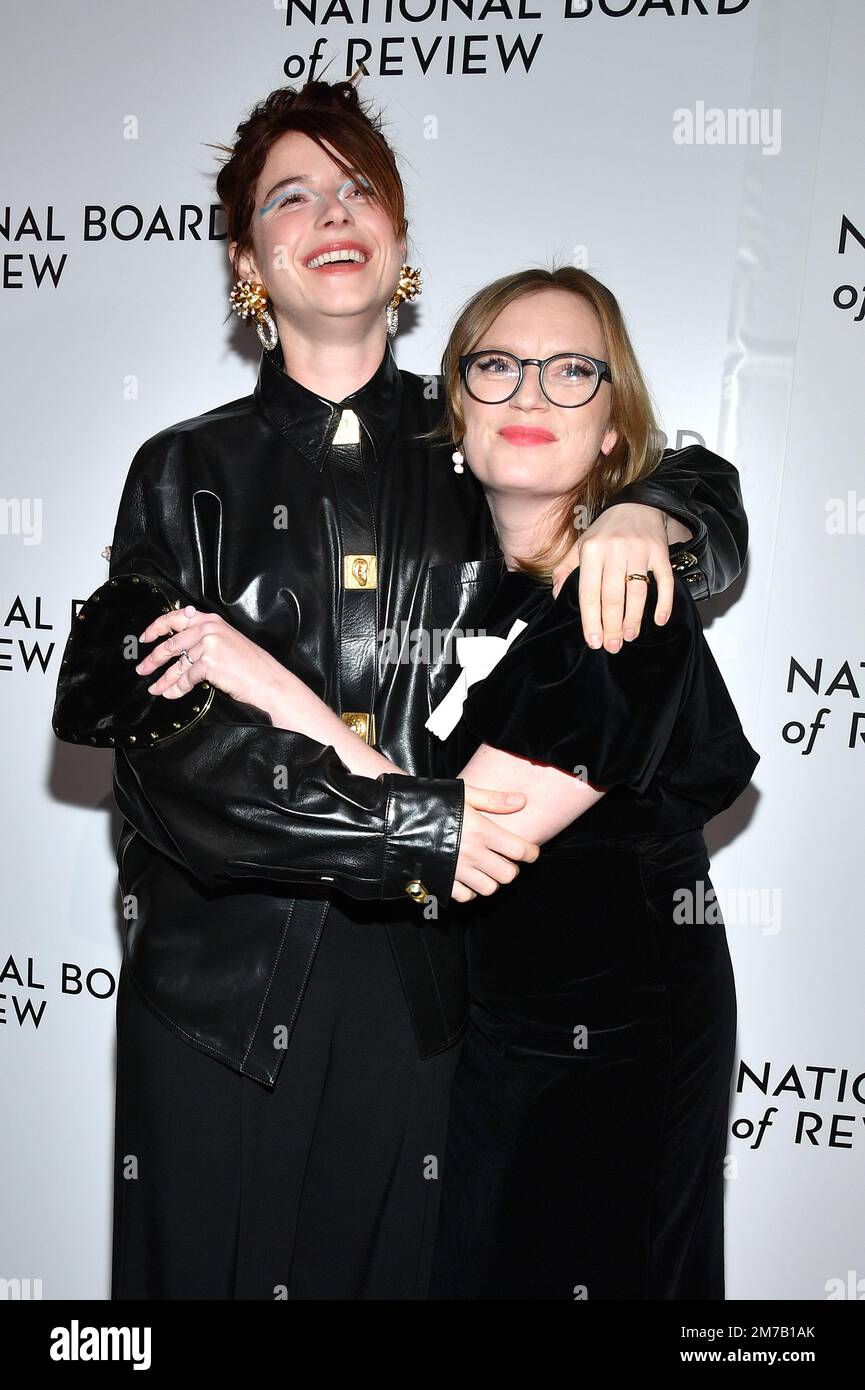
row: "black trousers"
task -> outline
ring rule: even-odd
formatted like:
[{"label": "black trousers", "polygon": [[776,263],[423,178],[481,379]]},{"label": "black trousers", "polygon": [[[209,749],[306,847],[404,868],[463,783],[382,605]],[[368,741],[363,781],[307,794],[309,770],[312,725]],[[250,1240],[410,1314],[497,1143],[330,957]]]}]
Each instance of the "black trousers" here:
[{"label": "black trousers", "polygon": [[421,1299],[426,1297],[435,1232],[450,1086],[460,1047],[421,1061],[403,992],[384,926],[355,923],[332,905],[283,1068],[273,1091],[237,1073],[176,1035],[142,998],[124,966],[118,986],[112,1299]]}]

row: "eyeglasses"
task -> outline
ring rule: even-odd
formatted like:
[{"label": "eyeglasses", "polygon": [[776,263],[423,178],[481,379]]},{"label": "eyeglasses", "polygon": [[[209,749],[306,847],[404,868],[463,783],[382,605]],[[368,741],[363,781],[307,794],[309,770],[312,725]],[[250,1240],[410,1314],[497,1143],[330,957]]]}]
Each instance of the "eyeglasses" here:
[{"label": "eyeglasses", "polygon": [[458,360],[461,377],[471,397],[479,402],[494,404],[503,403],[515,395],[521,385],[526,365],[536,365],[539,369],[539,379],[542,392],[551,403],[568,408],[581,406],[590,402],[597,392],[602,381],[613,383],[608,363],[582,354],[568,353],[557,354],[545,359],[522,359],[509,352],[487,349],[460,356]]}]

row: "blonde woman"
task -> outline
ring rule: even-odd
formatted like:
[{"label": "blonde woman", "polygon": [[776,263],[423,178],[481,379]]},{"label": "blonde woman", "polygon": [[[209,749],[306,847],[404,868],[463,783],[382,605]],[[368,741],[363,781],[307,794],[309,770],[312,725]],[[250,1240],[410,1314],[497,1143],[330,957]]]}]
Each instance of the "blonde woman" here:
[{"label": "blonde woman", "polygon": [[570,539],[575,508],[589,519],[624,485],[649,474],[657,459],[652,406],[618,305],[611,292],[586,272],[566,268],[511,275],[479,291],[460,316],[444,357],[450,430],[485,492],[507,567],[483,622],[488,639],[505,639],[489,673],[470,686],[447,746],[454,770],[471,782],[526,791],[527,803],[508,824],[544,847],[510,887],[465,909],[471,1014],[454,1083],[431,1297],[461,1299],[723,1299],[723,1162],[736,1026],[735,988],[724,926],[712,889],[702,826],[743,792],[757,763],[680,577],[668,625],[653,623],[658,588],[651,573],[628,574],[647,591],[646,619],[636,640],[617,656],[588,647],[578,622],[577,572],[552,596],[549,577]]}]

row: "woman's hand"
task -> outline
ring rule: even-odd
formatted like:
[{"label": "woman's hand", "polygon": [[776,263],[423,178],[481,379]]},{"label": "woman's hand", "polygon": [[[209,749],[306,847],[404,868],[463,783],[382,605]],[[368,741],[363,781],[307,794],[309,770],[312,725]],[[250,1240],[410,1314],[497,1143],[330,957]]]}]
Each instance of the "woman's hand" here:
[{"label": "woman's hand", "polygon": [[[171,664],[147,690],[171,700],[187,693],[204,679],[235,700],[260,708],[269,715],[275,727],[298,731],[326,746],[332,746],[351,771],[363,776],[376,777],[403,770],[363,740],[303,682],[217,614],[199,612],[192,604],[158,616],[138,637],[147,643],[165,637],[134,669],[146,677],[170,660]],[[466,785],[464,818],[452,895],[455,902],[468,902],[479,894],[488,895],[517,875],[520,862],[533,862],[541,851],[539,845],[498,825],[495,816],[521,810],[527,801],[524,792],[487,789]]]},{"label": "woman's hand", "polygon": [[518,874],[520,862],[534,863],[540,853],[540,846],[497,823],[497,816],[523,810],[528,797],[520,790],[508,791],[465,784],[464,816],[452,895],[455,902],[469,902],[478,895],[488,896],[497,891],[500,885],[511,883]]},{"label": "woman's hand", "polygon": [[166,636],[134,669],[143,676],[149,676],[167,661],[173,662],[148,689],[148,693],[174,699],[186,694],[198,683],[206,681],[233,699],[266,710],[275,684],[286,671],[270,655],[231,626],[220,615],[198,611],[192,604],[159,616],[139,635],[139,640],[147,642]]},{"label": "woman's hand", "polygon": [[637,503],[621,503],[608,508],[580,536],[553,572],[553,592],[555,596],[574,567],[580,566],[579,593],[583,632],[589,646],[619,652],[623,639],[630,642],[639,632],[646,600],[647,584],[640,580],[627,581],[627,575],[653,573],[658,587],[655,623],[662,626],[667,620],[673,603],[674,583],[668,549],[669,543],[690,537],[690,532],[673,519],[668,521],[669,531],[665,529],[664,513],[656,508]]}]

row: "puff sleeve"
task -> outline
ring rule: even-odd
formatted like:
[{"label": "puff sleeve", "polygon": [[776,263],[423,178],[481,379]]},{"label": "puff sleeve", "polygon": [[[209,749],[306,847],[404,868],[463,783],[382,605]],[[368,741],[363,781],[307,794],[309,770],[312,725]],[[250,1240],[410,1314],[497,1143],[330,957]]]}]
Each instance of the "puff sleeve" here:
[{"label": "puff sleeve", "polygon": [[654,776],[668,746],[692,682],[702,631],[698,615],[683,582],[678,578],[671,616],[664,626],[654,624],[658,585],[650,574],[646,606],[638,637],[614,654],[587,646],[580,621],[578,593],[579,570],[573,571],[554,600],[526,626],[488,676],[471,687],[463,705],[462,720],[475,741],[585,777],[592,785],[604,790],[626,785],[641,795]]}]

